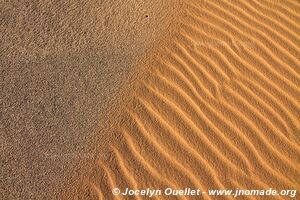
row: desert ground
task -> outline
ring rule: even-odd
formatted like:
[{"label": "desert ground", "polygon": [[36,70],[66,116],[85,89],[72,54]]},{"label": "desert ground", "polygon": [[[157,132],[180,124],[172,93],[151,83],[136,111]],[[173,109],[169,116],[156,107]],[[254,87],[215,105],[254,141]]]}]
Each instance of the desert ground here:
[{"label": "desert ground", "polygon": [[[187,188],[198,189],[204,192],[200,195],[155,195],[152,199],[298,199],[300,190],[300,1],[296,0],[155,0],[151,1],[133,0],[118,1],[81,0],[75,1],[38,0],[34,1],[0,1],[0,153],[0,200],[51,199],[79,200],[150,199],[147,195],[123,195],[127,188],[136,191],[144,189]],[[296,191],[294,195],[279,193],[275,195],[247,195],[236,197],[232,195],[209,195],[208,191],[215,189],[224,190],[237,188],[247,190],[265,190],[270,189]]]}]

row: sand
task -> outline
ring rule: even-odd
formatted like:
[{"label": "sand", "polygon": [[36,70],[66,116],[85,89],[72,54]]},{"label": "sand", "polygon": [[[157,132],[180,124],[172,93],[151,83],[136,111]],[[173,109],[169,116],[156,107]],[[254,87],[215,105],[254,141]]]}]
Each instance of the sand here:
[{"label": "sand", "polygon": [[108,121],[120,106],[119,100],[123,100],[126,92],[122,88],[130,83],[129,78],[134,69],[135,64],[145,54],[152,49],[156,38],[164,37],[173,19],[172,15],[175,7],[161,1],[146,2],[138,0],[122,1],[52,1],[45,0],[41,1],[0,1],[0,52],[0,138],[1,144],[0,199],[10,200],[25,199],[61,199],[60,193],[75,185],[79,176],[86,174],[90,167],[99,156],[108,140],[106,128],[114,125]]},{"label": "sand", "polygon": [[[123,191],[127,188],[136,189],[197,188],[204,192],[213,189],[253,189],[300,190],[300,42],[300,2],[292,0],[281,1],[263,0],[188,0],[183,2],[161,1],[145,3],[132,1],[99,5],[94,1],[79,6],[75,4],[56,7],[52,4],[32,5],[29,13],[36,13],[35,9],[45,6],[45,10],[70,9],[70,14],[61,11],[61,19],[65,19],[62,33],[53,28],[55,35],[47,33],[41,41],[36,39],[44,30],[41,24],[48,23],[52,25],[54,20],[47,22],[45,13],[38,17],[27,13],[28,21],[11,20],[15,14],[12,8],[2,9],[1,15],[8,19],[1,25],[5,54],[1,56],[1,102],[4,108],[1,112],[1,156],[1,199],[149,199],[143,196],[114,196],[111,191],[116,187]],[[184,196],[157,196],[156,199],[233,199],[231,196],[216,197],[204,194],[200,197]],[[240,199],[291,199],[279,195],[258,197],[248,196]],[[35,56],[27,62],[21,47]],[[46,56],[40,52],[40,45],[52,50]],[[102,17],[112,18],[106,26],[100,26]],[[6,6],[10,3],[0,3]]]}]

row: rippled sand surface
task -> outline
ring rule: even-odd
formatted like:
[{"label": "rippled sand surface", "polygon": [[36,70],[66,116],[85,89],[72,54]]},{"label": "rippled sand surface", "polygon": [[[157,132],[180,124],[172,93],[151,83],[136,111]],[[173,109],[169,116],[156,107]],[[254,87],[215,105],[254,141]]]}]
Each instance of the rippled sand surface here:
[{"label": "rippled sand surface", "polygon": [[[300,5],[299,1],[253,0],[246,1],[232,0],[188,0],[183,2],[160,1],[157,5],[152,2],[145,5],[133,2],[129,9],[137,9],[139,20],[131,26],[130,19],[126,25],[120,22],[127,19],[125,13],[117,20],[120,24],[117,29],[113,24],[105,31],[102,26],[97,29],[109,38],[106,47],[111,51],[120,50],[120,54],[105,54],[106,50],[101,46],[93,51],[104,64],[97,64],[94,57],[88,57],[89,53],[67,54],[64,61],[55,56],[56,66],[75,82],[69,88],[78,88],[81,84],[81,92],[58,87],[71,82],[58,78],[61,73],[55,72],[41,63],[48,61],[40,58],[39,62],[30,66],[40,66],[27,72],[29,78],[38,71],[40,80],[36,86],[30,85],[31,91],[25,84],[28,78],[21,78],[9,70],[17,70],[21,75],[22,66],[11,68],[19,63],[8,54],[2,58],[5,87],[18,86],[10,95],[5,95],[2,116],[4,127],[4,160],[14,167],[9,173],[30,173],[32,168],[39,169],[40,175],[55,167],[64,168],[58,172],[71,171],[72,178],[61,191],[59,198],[70,199],[148,199],[142,196],[113,196],[112,191],[114,187],[123,191],[127,188],[135,189],[152,188],[156,189],[173,188],[198,188],[202,191],[213,189],[283,189],[300,190],[300,162]],[[47,100],[52,94],[44,91],[38,94],[49,94],[32,106],[27,108],[22,95],[22,90],[38,92],[37,88],[49,87],[48,91],[52,90],[55,84],[58,84],[56,98],[77,96],[78,104],[66,99],[62,108],[56,110],[60,119],[52,126],[42,126],[39,131],[33,131],[34,124],[40,124],[42,119],[46,125],[53,119],[44,114],[45,119],[34,113],[39,111],[38,103],[44,99],[44,113],[51,107]],[[28,148],[28,144],[45,144],[39,148],[50,154],[56,152],[56,159],[45,157],[50,166],[30,155],[41,152],[34,150],[37,146]],[[53,181],[33,187],[32,191],[45,191],[52,187],[55,180],[63,179],[53,170],[54,175],[41,175]],[[62,152],[86,152],[78,154],[80,162],[73,165],[59,157],[58,148]],[[99,21],[95,20],[91,33],[87,30],[84,41],[104,38],[95,28]],[[18,184],[6,174],[4,179],[6,196]],[[101,72],[91,75],[94,79],[86,78],[87,82],[83,81],[89,67],[93,69],[111,70],[111,76]],[[95,95],[94,91],[114,91],[120,88],[115,95],[108,95],[107,104],[101,102],[104,97]],[[20,152],[12,157],[10,141],[18,141]],[[198,199],[191,196],[157,196],[157,199]],[[287,199],[282,196],[249,197],[249,199]],[[229,196],[218,197],[203,195],[199,199],[233,199]],[[34,183],[46,183],[33,174],[27,178]],[[101,76],[109,80],[103,90],[96,89],[103,86],[99,80]],[[109,30],[116,30],[120,40],[109,34]],[[47,143],[32,143],[40,138],[46,138]],[[37,159],[44,168],[27,161]],[[51,85],[49,73],[57,76]],[[23,161],[23,168],[16,164],[18,158]],[[57,125],[62,121],[67,123],[64,129]],[[99,14],[94,6],[90,6],[95,16]],[[118,68],[121,72],[128,71],[127,75],[117,75]],[[82,105],[76,116],[75,108],[77,104]],[[83,155],[93,155],[84,162]],[[123,44],[122,48],[111,48],[117,44]],[[108,56],[102,60],[99,51]],[[108,62],[119,64],[114,69]],[[81,17],[88,20],[91,16],[86,14]],[[83,128],[94,123],[93,129]],[[107,16],[115,19],[112,11]],[[21,114],[31,109],[32,114]],[[60,132],[49,132],[51,127]],[[80,20],[69,16],[72,22]],[[75,37],[73,41],[78,43],[80,37]],[[9,110],[14,108],[23,109],[18,111]],[[21,53],[20,49],[10,51]],[[67,68],[58,62],[66,63]],[[69,119],[76,119],[79,121],[67,121]],[[86,62],[78,62],[88,58]],[[69,105],[75,105],[72,110]],[[42,78],[42,74],[49,79]],[[36,134],[29,137],[29,133]]]}]

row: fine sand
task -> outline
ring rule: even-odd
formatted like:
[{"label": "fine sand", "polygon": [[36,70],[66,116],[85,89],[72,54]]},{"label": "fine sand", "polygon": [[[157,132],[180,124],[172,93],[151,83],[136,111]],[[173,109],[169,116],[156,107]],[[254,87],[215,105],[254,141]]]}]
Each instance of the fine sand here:
[{"label": "fine sand", "polygon": [[92,0],[67,1],[49,0],[37,1],[0,1],[0,181],[0,200],[28,200],[57,199],[61,200],[60,191],[67,191],[80,180],[80,175],[85,175],[92,166],[94,160],[99,158],[110,138],[106,127],[115,127],[116,120],[108,122],[120,107],[119,98],[123,101],[126,91],[123,87],[128,86],[130,82],[129,77],[140,58],[152,49],[156,38],[165,37],[167,31],[171,25],[176,6],[167,1],[117,0],[112,1]]},{"label": "fine sand", "polygon": [[[183,13],[179,16],[175,31],[161,42],[149,57],[148,62],[139,65],[148,71],[148,76],[138,82],[131,99],[124,109],[120,126],[116,128],[106,157],[97,161],[90,176],[81,187],[79,197],[91,195],[91,199],[133,199],[134,197],[113,196],[111,190],[117,186],[123,192],[125,188],[138,189],[148,188],[161,189],[168,187],[179,188],[198,188],[205,191],[209,189],[269,189],[300,189],[300,43],[300,3],[292,0],[283,1],[255,0],[244,1],[232,0],[209,1],[189,0],[182,6]],[[286,199],[286,197],[276,196],[256,197],[249,197],[249,199]],[[215,197],[204,195],[195,199],[231,199],[231,197]],[[167,196],[159,196],[158,199],[165,199]],[[147,199],[141,195],[136,199]],[[186,195],[185,199],[194,199]]]},{"label": "fine sand", "polygon": [[[67,44],[83,41],[82,45],[66,55],[55,46],[57,42],[54,36],[49,60],[55,68],[44,67],[47,61],[37,55],[31,63],[22,62],[20,45],[34,39],[35,31],[30,32],[30,36],[20,37],[18,45],[1,57],[1,82],[4,95],[1,99],[4,109],[1,113],[1,131],[5,133],[1,143],[1,191],[5,199],[23,199],[23,195],[45,199],[149,199],[142,196],[114,196],[111,191],[116,187],[123,191],[127,188],[135,189],[198,188],[203,191],[211,189],[253,189],[300,190],[300,2],[296,0],[279,1],[275,0],[188,0],[183,2],[178,1],[157,1],[141,5],[136,2],[107,5],[107,16],[116,20],[104,31],[102,26],[94,30],[97,20],[89,28],[85,35],[68,39],[63,33],[61,41]],[[71,28],[83,24],[81,20],[88,20],[98,14],[99,9],[92,5],[87,5],[93,12],[79,14],[83,19],[77,19],[77,13],[70,8],[73,17],[68,18],[70,34],[78,28],[84,33],[82,27]],[[200,197],[182,196],[159,196],[155,199],[232,199],[232,197],[215,197],[204,194]],[[239,199],[292,199],[284,196],[248,196]],[[125,14],[116,17],[109,8],[122,5],[119,9]],[[7,31],[5,38],[4,47],[16,42]],[[88,68],[101,70],[90,77],[80,77],[88,74]],[[58,104],[62,107],[55,109],[61,114],[45,115]],[[135,17],[123,24],[124,16],[133,12]],[[8,30],[11,11],[6,13],[7,21],[3,26]],[[64,102],[51,101],[50,91]],[[52,197],[42,195],[44,191],[57,195]],[[106,42],[96,43],[104,38],[101,33],[107,36]],[[39,157],[41,151],[51,156]],[[25,97],[28,91],[33,92],[33,96]],[[101,83],[101,78],[106,79],[105,86]],[[127,73],[118,76],[119,70]],[[103,95],[108,87],[110,94]],[[111,35],[110,30],[115,30],[115,36]],[[73,158],[66,157],[70,151]],[[34,124],[39,124],[39,129],[34,128]],[[57,188],[57,182],[64,187]],[[46,114],[39,116],[38,111]],[[31,97],[37,104],[32,104]]]}]

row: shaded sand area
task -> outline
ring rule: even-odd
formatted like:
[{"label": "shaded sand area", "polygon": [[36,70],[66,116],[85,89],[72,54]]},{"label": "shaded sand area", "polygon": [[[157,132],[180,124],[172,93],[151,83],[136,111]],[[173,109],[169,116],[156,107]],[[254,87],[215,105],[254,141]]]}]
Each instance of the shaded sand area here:
[{"label": "shaded sand area", "polygon": [[[96,161],[89,178],[83,181],[81,186],[74,191],[67,194],[69,199],[149,199],[142,196],[113,196],[112,189],[117,187],[123,192],[125,188],[138,189],[150,188],[154,189],[175,188],[198,188],[204,191],[211,189],[265,189],[272,188],[278,190],[286,189],[299,191],[300,187],[300,60],[300,2],[292,0],[281,1],[261,0],[240,1],[236,0],[186,0],[181,8],[182,14],[177,20],[175,31],[161,41],[148,56],[145,62],[137,65],[148,72],[146,76],[137,81],[126,107],[120,112],[121,122],[111,136],[105,156]],[[205,194],[200,197],[179,196],[178,199],[232,199],[231,196],[216,197]],[[278,196],[244,197],[239,199],[291,199],[291,197]],[[176,197],[158,196],[157,199],[177,199]]]},{"label": "shaded sand area", "polygon": [[121,106],[119,99],[125,100],[126,95],[126,89],[121,89],[125,86],[129,88],[130,80],[137,77],[134,67],[136,62],[152,48],[157,38],[162,38],[171,25],[176,6],[167,1],[156,0],[149,2],[139,0],[113,1],[92,0],[86,1],[60,1],[44,0],[42,1],[0,1],[0,134],[0,200],[63,199],[60,195],[61,191],[69,191],[68,187],[73,187],[93,166],[95,159],[99,159],[104,151],[103,145],[107,144],[110,139],[109,132],[105,130],[116,126],[117,120],[109,121]]}]

